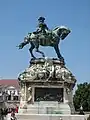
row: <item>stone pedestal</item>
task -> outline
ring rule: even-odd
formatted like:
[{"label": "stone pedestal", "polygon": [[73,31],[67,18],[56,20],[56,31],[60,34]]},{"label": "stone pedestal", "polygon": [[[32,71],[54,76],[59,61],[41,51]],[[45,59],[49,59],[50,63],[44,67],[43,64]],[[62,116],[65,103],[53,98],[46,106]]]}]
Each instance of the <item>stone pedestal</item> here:
[{"label": "stone pedestal", "polygon": [[64,61],[61,61],[57,59],[52,59],[46,58],[48,59],[40,58],[39,59],[31,60],[30,62],[30,66],[23,72],[19,75],[19,80],[21,88],[21,98],[19,112],[32,114],[46,114],[50,113],[55,114],[74,114],[73,97],[72,98],[73,88],[74,86],[76,81],[74,76],[72,74],[65,66],[65,65]]}]

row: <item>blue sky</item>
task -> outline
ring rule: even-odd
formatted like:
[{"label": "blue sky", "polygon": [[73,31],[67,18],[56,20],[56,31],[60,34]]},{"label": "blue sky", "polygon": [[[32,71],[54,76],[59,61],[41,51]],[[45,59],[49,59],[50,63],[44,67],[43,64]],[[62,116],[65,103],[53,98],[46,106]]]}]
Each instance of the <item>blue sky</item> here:
[{"label": "blue sky", "polygon": [[[68,37],[63,41],[62,40],[59,46],[61,51],[61,53],[64,57],[66,64],[66,65],[70,70],[75,75],[78,82],[86,82],[84,81],[90,82],[90,30],[90,0],[0,0],[0,77],[4,79],[5,78],[17,78],[19,73],[25,69],[29,65],[30,55],[28,49],[29,49],[29,45],[28,45],[24,48],[22,50],[18,50],[16,46],[21,42],[22,42],[24,37],[28,32],[32,32],[35,31],[37,24],[37,20],[39,16],[43,16],[46,18],[46,22],[49,28],[51,29],[55,27],[56,26],[64,25],[69,27],[72,31]],[[44,51],[46,56],[51,57],[56,57],[56,54],[53,48],[48,47],[44,48],[45,47],[40,47],[40,49]]]}]

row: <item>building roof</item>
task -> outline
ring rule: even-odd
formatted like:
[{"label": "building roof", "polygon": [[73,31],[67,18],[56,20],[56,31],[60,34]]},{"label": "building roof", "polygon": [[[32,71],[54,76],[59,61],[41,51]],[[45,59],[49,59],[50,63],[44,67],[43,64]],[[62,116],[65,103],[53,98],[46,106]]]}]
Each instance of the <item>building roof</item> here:
[{"label": "building roof", "polygon": [[16,88],[17,89],[19,89],[20,85],[19,87],[18,79],[1,79],[0,81],[0,85],[3,86],[12,86]]}]

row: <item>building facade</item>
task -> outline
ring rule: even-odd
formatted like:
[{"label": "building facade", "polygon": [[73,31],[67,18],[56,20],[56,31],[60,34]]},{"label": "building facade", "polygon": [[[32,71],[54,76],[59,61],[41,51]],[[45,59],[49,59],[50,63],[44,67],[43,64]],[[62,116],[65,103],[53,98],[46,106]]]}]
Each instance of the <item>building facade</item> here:
[{"label": "building facade", "polygon": [[13,108],[17,108],[15,107],[19,106],[20,98],[20,89],[19,84],[17,79],[9,79],[11,80],[7,79],[2,79],[4,80],[0,80],[0,103],[1,107],[4,106],[2,107]]}]

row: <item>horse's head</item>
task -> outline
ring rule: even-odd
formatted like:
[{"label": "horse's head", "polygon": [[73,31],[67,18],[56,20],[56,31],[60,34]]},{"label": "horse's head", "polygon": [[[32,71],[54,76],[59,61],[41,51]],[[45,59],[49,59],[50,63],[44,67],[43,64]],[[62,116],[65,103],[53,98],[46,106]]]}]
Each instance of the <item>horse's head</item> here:
[{"label": "horse's head", "polygon": [[61,27],[56,27],[53,31],[57,32],[56,33],[61,39],[62,40],[71,32],[70,29],[64,26],[59,26]]}]

